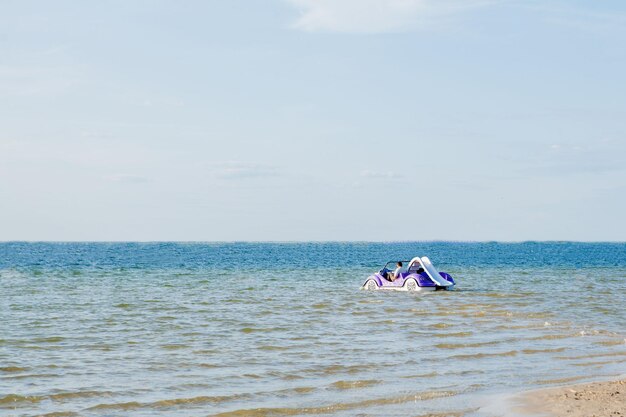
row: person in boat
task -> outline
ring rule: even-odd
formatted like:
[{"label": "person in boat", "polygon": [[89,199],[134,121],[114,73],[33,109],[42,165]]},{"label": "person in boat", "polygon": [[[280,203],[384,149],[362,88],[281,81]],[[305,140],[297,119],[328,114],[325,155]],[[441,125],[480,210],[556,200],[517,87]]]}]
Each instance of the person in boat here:
[{"label": "person in boat", "polygon": [[402,271],[402,267],[403,265],[401,261],[398,261],[397,263],[397,267],[393,272],[388,274],[388,277],[391,282],[395,281],[398,277],[399,278]]}]

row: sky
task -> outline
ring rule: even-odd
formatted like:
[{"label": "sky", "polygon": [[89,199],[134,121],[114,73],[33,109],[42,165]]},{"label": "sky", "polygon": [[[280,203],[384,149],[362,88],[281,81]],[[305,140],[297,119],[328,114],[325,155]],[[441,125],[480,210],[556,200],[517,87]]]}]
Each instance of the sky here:
[{"label": "sky", "polygon": [[279,0],[166,1],[160,0],[58,1],[0,0],[0,240],[105,241],[312,241],[415,241],[424,240],[515,241],[538,240],[626,241],[626,3],[621,0],[590,1],[520,0]]}]

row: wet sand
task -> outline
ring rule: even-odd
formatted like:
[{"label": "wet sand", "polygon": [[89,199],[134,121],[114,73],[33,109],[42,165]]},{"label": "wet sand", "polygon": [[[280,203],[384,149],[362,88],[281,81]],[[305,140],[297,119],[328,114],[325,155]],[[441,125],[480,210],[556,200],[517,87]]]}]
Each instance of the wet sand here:
[{"label": "wet sand", "polygon": [[617,417],[626,416],[626,379],[622,378],[615,381],[599,382],[547,389],[528,392],[517,398],[520,404],[515,411],[523,416],[542,416],[559,417],[563,416],[574,417]]}]

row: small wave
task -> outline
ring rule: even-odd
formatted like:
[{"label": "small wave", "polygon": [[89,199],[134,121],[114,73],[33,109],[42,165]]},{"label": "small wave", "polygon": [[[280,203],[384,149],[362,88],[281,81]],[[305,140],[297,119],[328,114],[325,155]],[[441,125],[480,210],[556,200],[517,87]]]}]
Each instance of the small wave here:
[{"label": "small wave", "polygon": [[118,403],[113,403],[99,404],[86,409],[88,410],[129,410],[145,408],[166,408],[176,406],[211,404],[218,404],[230,401],[246,399],[251,396],[248,394],[234,394],[236,395],[222,396],[202,396],[187,398],[179,398],[162,400],[146,403],[137,402],[137,401]]},{"label": "small wave", "polygon": [[46,397],[36,396],[24,396],[16,394],[10,394],[0,398],[0,408],[15,407],[15,406],[27,403],[37,403],[42,401]]},{"label": "small wave", "polygon": [[325,406],[297,408],[270,408],[242,409],[215,414],[212,417],[278,417],[302,415],[329,414],[357,409],[387,405],[427,400],[453,396],[458,393],[454,391],[429,391],[393,397],[388,397],[349,403],[338,403]]},{"label": "small wave", "polygon": [[326,375],[344,374],[355,374],[372,368],[370,367],[372,366],[356,365],[347,366],[343,365],[331,365],[326,367],[318,368],[309,368],[303,372],[307,373]]},{"label": "small wave", "polygon": [[105,397],[110,397],[116,394],[112,392],[108,391],[78,391],[74,392],[65,392],[49,395],[45,397],[51,400],[60,402],[77,398],[82,398]]},{"label": "small wave", "polygon": [[62,341],[66,339],[64,337],[56,336],[51,336],[53,337],[49,337],[37,338],[33,339],[32,342],[37,343],[57,343]]},{"label": "small wave", "polygon": [[604,346],[615,346],[622,345],[626,344],[626,339],[621,339],[623,340],[615,340],[597,341],[593,343],[596,344]]},{"label": "small wave", "polygon": [[536,312],[534,313],[521,313],[516,315],[516,316],[524,318],[536,319],[539,318],[548,318],[553,316],[554,314],[550,312]]},{"label": "small wave", "polygon": [[418,374],[402,376],[402,378],[407,379],[408,379],[429,378],[438,376],[439,374],[436,372],[429,372],[431,373]]},{"label": "small wave", "polygon": [[391,319],[386,319],[388,320],[383,320],[371,322],[369,323],[372,325],[391,324],[393,324],[395,323],[395,321]]},{"label": "small wave", "polygon": [[592,362],[578,363],[573,364],[571,365],[579,367],[596,366],[600,366],[610,364],[616,364],[626,362],[626,358],[621,360],[616,360],[598,361]]},{"label": "small wave", "polygon": [[163,349],[170,350],[175,350],[184,349],[188,347],[187,345],[181,344],[163,344],[165,345],[161,345],[162,350]]},{"label": "small wave", "polygon": [[511,351],[495,353],[486,353],[468,354],[464,354],[456,355],[449,357],[452,359],[476,359],[490,357],[497,357],[516,356],[518,352],[515,350]]},{"label": "small wave", "polygon": [[525,298],[529,295],[532,295],[532,293],[488,293],[484,294],[485,297],[496,298]]},{"label": "small wave", "polygon": [[550,334],[548,335],[537,336],[535,337],[525,339],[527,340],[554,340],[570,338],[575,337],[576,336],[569,334]]},{"label": "small wave", "polygon": [[317,388],[313,387],[297,387],[292,389],[295,392],[299,394],[306,394],[312,392]]},{"label": "small wave", "polygon": [[35,378],[43,378],[58,377],[61,375],[57,374],[22,374],[20,375],[12,375],[4,376],[5,379],[18,380],[22,379]]},{"label": "small wave", "polygon": [[10,394],[0,398],[0,407],[4,405],[9,405],[13,407],[20,404],[32,403],[38,403],[44,400],[49,400],[57,402],[63,402],[74,399],[79,398],[110,397],[114,395],[114,392],[102,391],[77,391],[75,392],[64,392],[53,394],[37,396],[23,396],[15,394]]},{"label": "small wave", "polygon": [[260,350],[271,351],[280,351],[289,350],[289,347],[270,345],[264,345],[256,348],[256,349]]},{"label": "small wave", "polygon": [[515,312],[504,310],[497,310],[493,308],[486,309],[477,311],[457,312],[446,312],[445,316],[446,315],[455,315],[466,318],[498,317],[500,317],[530,319],[544,318],[551,317],[553,313],[545,312],[537,312],[531,313]]},{"label": "small wave", "polygon": [[379,316],[379,315],[371,310],[365,310],[361,311],[357,310],[358,311],[353,311],[350,313],[351,315],[360,316]]},{"label": "small wave", "polygon": [[440,343],[435,345],[436,348],[445,349],[459,349],[466,348],[479,347],[498,344],[502,343],[502,341],[491,341],[487,342],[465,343]]},{"label": "small wave", "polygon": [[294,394],[307,394],[312,392],[316,390],[318,388],[306,386],[301,386],[303,387],[298,387],[285,389],[277,391],[272,392],[272,394],[276,394],[292,396]]},{"label": "small wave", "polygon": [[450,371],[442,374],[447,376],[450,375],[479,375],[484,374],[487,372],[486,371],[478,369],[470,369],[472,370],[454,371]]},{"label": "small wave", "polygon": [[4,367],[0,367],[0,371],[5,372],[21,372],[26,371],[30,368],[15,366],[8,366]]},{"label": "small wave", "polygon": [[544,326],[542,323],[541,325],[535,324],[530,324],[514,325],[510,325],[506,324],[508,325],[499,325],[494,328],[494,329],[499,330],[515,330],[534,329],[543,328]]},{"label": "small wave", "polygon": [[284,374],[280,377],[284,380],[290,381],[291,380],[296,380],[303,379],[303,377],[299,375],[295,374]]},{"label": "small wave", "polygon": [[567,348],[563,347],[560,347],[562,348],[557,348],[537,349],[524,349],[520,352],[526,354],[550,353],[561,352],[565,350]]},{"label": "small wave", "polygon": [[97,343],[95,344],[91,344],[79,345],[75,347],[91,350],[100,351],[111,351],[112,349],[112,345],[104,343]]},{"label": "small wave", "polygon": [[601,358],[602,357],[622,356],[626,356],[626,351],[617,351],[619,352],[602,353],[574,356],[568,356],[558,357],[558,359],[574,360],[579,359]]},{"label": "small wave", "polygon": [[221,365],[209,363],[200,363],[198,366],[202,368],[206,368],[210,369],[219,368],[223,366]]},{"label": "small wave", "polygon": [[200,355],[208,355],[220,352],[220,350],[218,349],[198,349],[200,350],[196,350],[192,351],[193,354]]},{"label": "small wave", "polygon": [[611,331],[599,329],[593,329],[591,330],[584,330],[579,332],[580,337],[581,336],[598,335],[604,335],[616,337],[620,337],[620,334]]},{"label": "small wave", "polygon": [[180,398],[176,399],[162,400],[150,403],[144,404],[145,407],[155,408],[168,407],[179,405],[213,404],[217,404],[235,400],[240,400],[249,397],[249,394],[234,394],[236,395],[222,396],[203,396],[188,398]]},{"label": "small wave", "polygon": [[382,383],[382,381],[378,380],[361,380],[347,381],[341,380],[333,383],[330,385],[334,388],[342,390],[361,388],[372,386]]},{"label": "small wave", "polygon": [[240,329],[241,332],[246,333],[267,332],[283,331],[288,330],[288,329],[280,327],[268,328],[261,328],[245,327]]},{"label": "small wave", "polygon": [[587,377],[589,376],[585,375],[583,376],[579,376],[560,378],[556,379],[540,380],[535,381],[536,384],[566,384],[577,381],[582,379],[589,378]]},{"label": "small wave", "polygon": [[123,403],[99,404],[88,408],[85,410],[116,410],[114,409],[123,410],[129,410],[143,407],[142,404],[138,402],[126,402]]},{"label": "small wave", "polygon": [[39,415],[39,417],[72,417],[79,416],[79,414],[75,412],[69,411],[61,411],[59,412],[53,412]]},{"label": "small wave", "polygon": [[479,410],[477,409],[468,409],[466,410],[454,411],[444,412],[438,413],[440,412],[417,415],[416,417],[460,417],[464,416],[469,413],[474,412]]},{"label": "small wave", "polygon": [[359,303],[364,304],[379,304],[384,302],[384,300],[378,299],[365,299],[367,300],[363,300],[359,301]]},{"label": "small wave", "polygon": [[432,336],[440,338],[455,337],[465,337],[473,335],[473,332],[468,331],[464,331],[462,332],[441,333],[436,333],[432,335]]},{"label": "small wave", "polygon": [[454,326],[452,324],[444,323],[436,323],[428,326],[429,327],[438,329],[442,329]]}]

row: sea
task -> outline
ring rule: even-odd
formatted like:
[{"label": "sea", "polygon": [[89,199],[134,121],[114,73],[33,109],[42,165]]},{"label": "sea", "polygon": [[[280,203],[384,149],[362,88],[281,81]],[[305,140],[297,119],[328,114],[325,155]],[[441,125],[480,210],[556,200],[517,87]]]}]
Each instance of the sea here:
[{"label": "sea", "polygon": [[[0,416],[172,416],[269,417],[300,416],[469,417],[506,414],[491,407],[502,395],[545,387],[616,378],[626,373],[626,243],[525,242],[521,243],[413,242],[383,243],[44,243],[0,242]],[[452,275],[457,283],[456,290],[419,293],[368,291],[359,289],[367,277],[389,261],[406,260],[416,256],[428,256],[437,268]]]}]

